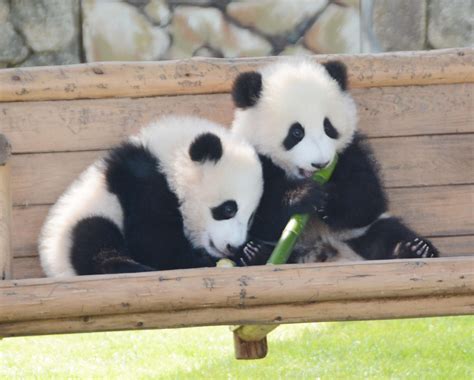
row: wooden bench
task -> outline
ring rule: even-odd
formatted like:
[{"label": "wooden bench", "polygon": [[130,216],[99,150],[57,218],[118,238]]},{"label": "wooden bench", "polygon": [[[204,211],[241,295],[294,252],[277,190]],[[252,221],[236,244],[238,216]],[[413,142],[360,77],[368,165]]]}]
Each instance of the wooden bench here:
[{"label": "wooden bench", "polygon": [[[241,268],[212,268],[111,276],[92,276],[58,280],[43,278],[37,254],[37,235],[49,208],[72,180],[107,149],[151,120],[165,114],[178,113],[198,115],[229,125],[234,114],[229,92],[233,80],[239,72],[256,68],[278,58],[221,60],[217,59],[194,59],[182,61],[135,63],[95,63],[71,66],[0,70],[0,181],[0,272],[5,280],[0,282],[0,337],[71,332],[253,323],[287,323],[309,321],[349,320],[468,314],[474,311],[474,236],[474,49],[450,49],[438,51],[347,56],[316,56],[315,60],[342,59],[348,66],[352,93],[358,105],[361,130],[367,134],[381,163],[393,213],[403,216],[419,233],[429,237],[442,252],[442,259]],[[9,160],[9,143],[13,152]]]}]

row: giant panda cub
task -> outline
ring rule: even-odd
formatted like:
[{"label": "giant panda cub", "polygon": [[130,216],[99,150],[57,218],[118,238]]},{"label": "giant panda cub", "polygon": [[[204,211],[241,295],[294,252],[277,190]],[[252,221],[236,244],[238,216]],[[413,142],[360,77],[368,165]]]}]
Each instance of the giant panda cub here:
[{"label": "giant panda cub", "polygon": [[[356,130],[357,116],[355,103],[347,91],[346,67],[340,61],[332,61],[322,65],[301,58],[270,65],[257,72],[243,72],[235,79],[232,94],[236,109],[232,130],[255,146],[262,162],[264,177],[264,192],[250,234],[251,239],[242,251],[241,264],[248,265],[265,263],[289,218],[294,213],[310,213],[312,217],[291,258],[290,262],[311,262],[320,261],[436,257],[439,253],[429,241],[419,236],[398,218],[390,216],[387,211],[388,204],[377,168],[377,163],[366,141]],[[339,158],[334,172],[329,182],[322,186],[318,185],[310,178],[315,171],[327,166],[337,154]]]},{"label": "giant panda cub", "polygon": [[41,231],[39,242],[39,251],[43,269],[48,276],[63,276],[133,272],[211,266],[220,258],[234,255],[246,241],[251,218],[257,208],[263,189],[261,165],[253,147],[242,139],[236,137],[219,125],[202,119],[190,117],[167,117],[145,128],[93,164],[73,183],[52,208]]}]

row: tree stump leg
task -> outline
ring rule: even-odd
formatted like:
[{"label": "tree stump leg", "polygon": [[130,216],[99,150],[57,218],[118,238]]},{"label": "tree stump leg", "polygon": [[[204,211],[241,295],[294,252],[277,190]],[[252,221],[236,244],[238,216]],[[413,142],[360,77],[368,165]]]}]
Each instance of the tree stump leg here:
[{"label": "tree stump leg", "polygon": [[266,357],[268,351],[267,338],[265,337],[257,341],[245,341],[240,338],[237,333],[233,332],[234,339],[234,343],[235,355],[236,359],[242,360],[259,359]]}]

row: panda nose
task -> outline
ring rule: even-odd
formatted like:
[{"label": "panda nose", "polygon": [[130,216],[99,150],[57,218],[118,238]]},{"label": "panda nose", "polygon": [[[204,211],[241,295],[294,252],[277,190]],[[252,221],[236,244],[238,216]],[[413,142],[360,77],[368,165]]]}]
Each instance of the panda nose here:
[{"label": "panda nose", "polygon": [[326,162],[321,164],[319,163],[311,163],[311,167],[312,166],[317,169],[321,169],[325,167],[329,164],[329,161]]},{"label": "panda nose", "polygon": [[236,247],[229,244],[228,243],[226,247],[229,252],[230,253],[234,255],[238,253],[239,249],[239,247]]}]

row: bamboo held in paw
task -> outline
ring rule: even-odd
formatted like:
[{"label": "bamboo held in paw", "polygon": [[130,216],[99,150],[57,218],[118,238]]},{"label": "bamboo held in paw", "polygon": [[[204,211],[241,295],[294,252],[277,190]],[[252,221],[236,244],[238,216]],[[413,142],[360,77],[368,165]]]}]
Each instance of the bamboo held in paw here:
[{"label": "bamboo held in paw", "polygon": [[[266,335],[275,329],[279,325],[243,325],[232,328],[234,334],[235,350],[235,355],[237,359],[251,359],[264,358],[267,353],[267,344]],[[296,214],[290,219],[282,233],[282,234],[266,265],[272,265],[285,264],[288,260],[291,253],[299,237],[303,231],[309,219],[309,215],[305,214]],[[330,164],[313,175],[313,180],[321,184],[326,183],[330,178],[336,166],[339,157],[336,155]]]}]

